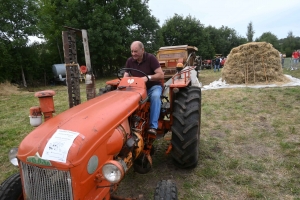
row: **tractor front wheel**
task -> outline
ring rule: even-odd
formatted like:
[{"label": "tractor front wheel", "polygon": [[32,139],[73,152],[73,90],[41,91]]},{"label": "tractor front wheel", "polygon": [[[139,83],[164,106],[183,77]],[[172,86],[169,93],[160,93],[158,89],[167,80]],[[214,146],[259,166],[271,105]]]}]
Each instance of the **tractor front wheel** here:
[{"label": "tractor front wheel", "polygon": [[0,185],[0,200],[23,200],[23,194],[21,181],[20,174],[18,173],[12,175],[7,179]]},{"label": "tractor front wheel", "polygon": [[154,196],[154,200],[163,200],[161,199],[170,200],[176,200],[178,199],[177,194],[177,190],[176,185],[173,181],[169,180],[161,180],[157,185]]},{"label": "tractor front wheel", "polygon": [[172,137],[171,141],[172,145],[171,155],[172,155],[175,166],[182,168],[193,168],[197,166],[199,154],[200,122],[201,124],[201,89],[198,87],[191,86],[186,88],[182,88],[175,95],[173,110],[173,123],[171,128],[172,132]]}]

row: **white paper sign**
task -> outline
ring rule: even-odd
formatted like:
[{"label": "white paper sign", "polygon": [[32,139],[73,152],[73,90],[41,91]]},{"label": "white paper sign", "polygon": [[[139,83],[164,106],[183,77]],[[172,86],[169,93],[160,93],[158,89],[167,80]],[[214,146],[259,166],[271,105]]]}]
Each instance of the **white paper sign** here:
[{"label": "white paper sign", "polygon": [[74,140],[79,134],[80,133],[67,130],[58,129],[53,135],[47,143],[43,152],[42,158],[48,160],[62,162],[66,163],[67,156],[70,148],[73,143]]}]

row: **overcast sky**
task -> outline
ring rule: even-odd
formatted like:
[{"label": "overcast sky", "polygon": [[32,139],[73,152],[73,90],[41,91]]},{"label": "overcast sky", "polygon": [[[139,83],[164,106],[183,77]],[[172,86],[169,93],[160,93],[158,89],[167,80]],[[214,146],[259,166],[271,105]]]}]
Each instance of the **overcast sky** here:
[{"label": "overcast sky", "polygon": [[184,18],[189,15],[199,20],[206,27],[210,25],[219,28],[223,25],[233,29],[241,36],[246,37],[247,27],[251,20],[255,32],[254,36],[254,40],[266,32],[270,32],[277,36],[278,39],[287,38],[288,32],[292,31],[294,36],[300,36],[300,0],[149,0],[148,6],[151,10],[151,14],[160,20],[161,27],[165,22],[165,20],[172,18],[175,13],[184,17]]}]

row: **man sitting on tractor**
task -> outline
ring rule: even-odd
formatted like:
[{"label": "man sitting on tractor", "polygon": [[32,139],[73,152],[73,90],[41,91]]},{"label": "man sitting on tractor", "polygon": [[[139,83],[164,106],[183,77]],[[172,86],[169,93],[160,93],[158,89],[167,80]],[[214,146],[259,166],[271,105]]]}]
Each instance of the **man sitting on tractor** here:
[{"label": "man sitting on tractor", "polygon": [[158,127],[158,121],[160,113],[161,105],[161,101],[160,97],[162,92],[162,88],[161,81],[164,77],[164,74],[156,57],[153,55],[144,51],[144,46],[142,42],[138,41],[134,41],[131,45],[131,53],[132,57],[128,58],[126,64],[126,68],[130,68],[139,70],[143,72],[148,75],[147,77],[138,72],[134,71],[126,70],[124,74],[124,77],[132,76],[137,77],[142,77],[146,83],[147,91],[148,96],[150,100],[150,117],[148,133],[156,135],[156,130]]}]

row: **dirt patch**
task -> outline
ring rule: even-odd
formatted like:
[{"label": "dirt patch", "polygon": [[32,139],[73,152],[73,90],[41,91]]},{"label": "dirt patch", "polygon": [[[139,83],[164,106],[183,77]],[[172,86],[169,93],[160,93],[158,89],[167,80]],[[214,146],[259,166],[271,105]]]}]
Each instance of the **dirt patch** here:
[{"label": "dirt patch", "polygon": [[226,137],[226,133],[223,131],[216,130],[212,130],[212,132],[211,130],[209,135],[213,137],[220,138],[225,138]]},{"label": "dirt patch", "polygon": [[240,151],[243,152],[244,155],[249,155],[256,158],[264,158],[270,155],[275,155],[274,151],[270,148],[266,146],[263,144],[248,143],[241,146]]},{"label": "dirt patch", "polygon": [[1,96],[5,96],[15,94],[22,94],[20,93],[24,94],[22,93],[27,92],[29,91],[23,91],[20,89],[19,89],[17,85],[12,84],[8,82],[4,82],[6,83],[0,83],[0,94]]}]

